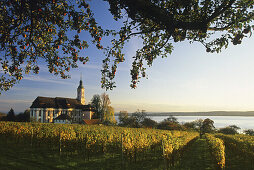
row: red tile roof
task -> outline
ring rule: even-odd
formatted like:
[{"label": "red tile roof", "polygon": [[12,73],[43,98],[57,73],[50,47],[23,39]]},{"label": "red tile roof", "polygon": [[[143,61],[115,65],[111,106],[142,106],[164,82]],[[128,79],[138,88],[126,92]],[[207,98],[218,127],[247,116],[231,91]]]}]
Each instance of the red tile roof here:
[{"label": "red tile roof", "polygon": [[101,123],[100,119],[85,119],[83,120],[85,124],[89,125],[100,124]]}]

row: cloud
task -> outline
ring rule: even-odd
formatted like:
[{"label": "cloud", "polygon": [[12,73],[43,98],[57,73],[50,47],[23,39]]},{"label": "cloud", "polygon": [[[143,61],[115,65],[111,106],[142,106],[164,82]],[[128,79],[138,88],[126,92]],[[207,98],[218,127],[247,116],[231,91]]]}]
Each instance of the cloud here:
[{"label": "cloud", "polygon": [[0,103],[8,103],[6,104],[11,103],[13,104],[14,103],[30,103],[33,101],[29,100],[15,99],[8,100],[4,99],[0,99]]},{"label": "cloud", "polygon": [[73,85],[73,83],[61,80],[57,80],[46,78],[45,78],[38,76],[29,75],[29,76],[24,77],[24,80],[35,81],[40,82],[51,83],[60,84],[64,84]]}]

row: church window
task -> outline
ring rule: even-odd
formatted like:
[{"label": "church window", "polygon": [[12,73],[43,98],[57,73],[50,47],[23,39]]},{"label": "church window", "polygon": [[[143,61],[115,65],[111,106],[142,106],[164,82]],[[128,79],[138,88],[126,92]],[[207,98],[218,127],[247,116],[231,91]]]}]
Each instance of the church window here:
[{"label": "church window", "polygon": [[41,110],[39,110],[39,116],[41,116]]}]

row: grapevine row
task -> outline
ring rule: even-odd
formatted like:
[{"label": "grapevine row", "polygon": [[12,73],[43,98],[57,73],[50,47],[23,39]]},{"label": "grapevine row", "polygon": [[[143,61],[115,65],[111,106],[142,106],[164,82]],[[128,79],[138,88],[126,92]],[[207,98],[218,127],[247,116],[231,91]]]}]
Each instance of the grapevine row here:
[{"label": "grapevine row", "polygon": [[208,144],[210,150],[212,154],[215,158],[218,166],[220,169],[224,169],[225,167],[225,146],[223,140],[220,139],[213,136],[214,135],[209,134],[205,134],[205,137]]},{"label": "grapevine row", "polygon": [[225,143],[228,148],[235,151],[239,155],[240,153],[243,157],[247,157],[246,156],[252,160],[252,166],[254,166],[254,137],[252,136],[244,135],[238,134],[240,135],[231,135],[217,134],[216,137],[218,137],[222,139]]},{"label": "grapevine row", "polygon": [[59,147],[60,151],[76,151],[88,153],[122,153],[129,159],[137,159],[137,154],[148,152],[152,150],[155,151],[161,155],[166,159],[170,160],[181,151],[183,151],[185,146],[199,134],[194,132],[174,131],[170,131],[150,129],[142,129],[115,127],[111,127],[100,125],[92,125],[94,126],[72,124],[72,125],[51,124],[35,123],[0,122],[0,136],[10,138],[11,137],[18,142],[30,143],[34,145],[46,144],[52,148],[56,148]]}]

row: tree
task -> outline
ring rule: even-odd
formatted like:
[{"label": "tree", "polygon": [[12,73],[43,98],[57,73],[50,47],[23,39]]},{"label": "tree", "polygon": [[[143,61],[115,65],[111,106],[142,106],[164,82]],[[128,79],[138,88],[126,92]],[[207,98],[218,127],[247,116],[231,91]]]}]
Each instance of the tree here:
[{"label": "tree", "polygon": [[102,102],[100,96],[101,95],[96,94],[96,96],[95,94],[91,100],[91,106],[93,107],[94,111],[93,118],[95,119],[99,119],[101,118],[102,106]]},{"label": "tree", "polygon": [[179,124],[179,121],[178,123],[177,118],[171,115],[172,116],[170,116],[162,121],[162,122],[159,123],[157,127],[158,129],[173,130],[186,130],[186,127]]},{"label": "tree", "polygon": [[161,122],[157,125],[158,130],[159,129],[170,130],[186,130],[186,128],[178,123],[170,121],[163,121]]},{"label": "tree", "polygon": [[16,119],[16,117],[13,109],[11,108],[6,117],[6,120],[9,121],[15,121]]},{"label": "tree", "polygon": [[139,108],[136,112],[132,113],[131,118],[132,121],[133,119],[133,124],[132,122],[133,126],[132,127],[138,128],[142,127],[142,123],[145,119],[147,116],[147,112],[146,114],[145,110],[141,110],[140,112]]},{"label": "tree", "polygon": [[1,55],[0,60],[0,64],[4,73],[0,78],[0,91],[7,90],[22,79],[23,75],[32,71],[37,74],[39,73],[40,69],[37,62],[39,60],[43,60],[48,67],[49,72],[60,76],[65,79],[70,77],[66,73],[72,68],[77,68],[77,61],[81,61],[84,65],[88,61],[88,57],[84,57],[79,55],[81,51],[88,47],[88,41],[80,39],[79,34],[83,30],[88,32],[92,38],[92,43],[96,44],[98,49],[104,48],[100,45],[101,37],[103,33],[102,29],[98,26],[94,18],[89,5],[85,0],[76,1],[56,0],[46,0],[42,1],[24,0],[2,0],[0,3],[1,8],[0,19],[1,24],[0,31],[0,51]]},{"label": "tree", "polygon": [[94,109],[94,113],[93,118],[98,119],[99,119],[106,124],[115,124],[116,122],[114,115],[114,108],[111,106],[110,105],[111,103],[108,94],[104,93],[101,96],[97,94],[93,96],[92,100],[91,101],[91,105]]},{"label": "tree", "polygon": [[137,111],[133,113],[131,117],[135,118],[138,123],[141,124],[141,121],[142,123],[147,116],[147,112],[146,114],[145,110],[141,110],[140,112],[139,108]]},{"label": "tree", "polygon": [[123,120],[119,122],[119,125],[122,126],[126,127],[139,128],[140,127],[137,121],[134,117],[130,116],[131,117],[128,117],[124,119],[121,119]]},{"label": "tree", "polygon": [[137,110],[136,112],[132,113],[133,114],[129,117],[128,118],[128,113],[125,111],[120,112],[119,117],[119,124],[120,126],[124,126],[136,128],[139,128],[143,126],[147,127],[151,125],[152,125],[153,128],[155,124],[150,118],[147,118],[147,114],[146,114],[145,110]]},{"label": "tree", "polygon": [[164,121],[172,122],[173,123],[177,123],[178,125],[179,121],[178,123],[177,118],[171,115],[169,117],[163,120]]},{"label": "tree", "polygon": [[129,120],[132,119],[128,116],[128,112],[126,111],[120,111],[119,116],[119,123],[117,123],[121,126],[128,126],[129,125],[131,121]]},{"label": "tree", "polygon": [[199,119],[195,121],[194,120],[196,128],[198,131],[200,135],[200,139],[202,136],[202,131],[203,119]]},{"label": "tree", "polygon": [[199,130],[200,138],[204,135],[203,134],[207,133],[211,133],[215,131],[214,122],[214,121],[208,118],[204,120],[203,119],[199,119],[193,122],[194,123],[194,127],[198,132]]},{"label": "tree", "polygon": [[235,125],[231,125],[223,128],[221,128],[217,131],[220,133],[227,134],[238,134],[238,130],[241,128]]},{"label": "tree", "polygon": [[124,119],[128,118],[128,112],[126,111],[120,111],[119,114],[119,122],[123,121]]},{"label": "tree", "polygon": [[19,113],[16,117],[16,121],[19,122],[29,122],[30,120],[30,110],[25,110],[25,112],[23,113]]},{"label": "tree", "polygon": [[190,122],[187,122],[182,125],[188,129],[192,130],[196,130],[197,129],[196,124],[196,122],[194,121]]},{"label": "tree", "polygon": [[251,136],[254,136],[254,130],[252,129],[246,129],[248,130],[244,130],[244,133]]},{"label": "tree", "polygon": [[206,133],[211,133],[215,131],[214,122],[214,121],[208,118],[206,118],[202,123],[201,128],[200,126],[201,131],[201,135],[199,136],[201,136]]},{"label": "tree", "polygon": [[[146,67],[152,65],[154,59],[160,56],[165,57],[173,51],[174,44],[182,41],[197,42],[203,44],[207,52],[220,52],[223,48],[227,48],[230,41],[235,45],[240,44],[244,38],[251,34],[254,28],[253,24],[254,16],[254,12],[253,8],[254,4],[254,0],[187,0],[127,0],[106,0],[110,5],[110,11],[114,16],[116,20],[124,20],[124,26],[115,34],[116,38],[112,40],[113,46],[106,49],[107,55],[103,65],[102,76],[103,87],[113,87],[115,74],[118,63],[124,61],[124,55],[121,51],[127,41],[134,37],[140,38],[143,42],[143,46],[136,51],[132,65],[131,74],[132,80],[131,87],[135,88],[141,77],[146,77]],[[112,61],[112,66],[110,67],[110,61]]]},{"label": "tree", "polygon": [[141,123],[143,128],[144,127],[151,128],[155,128],[156,127],[158,123],[150,118],[144,118],[144,119]]},{"label": "tree", "polygon": [[116,123],[116,122],[114,114],[114,108],[112,106],[108,106],[106,113],[105,115],[104,113],[104,119],[103,120],[104,124],[109,125],[115,125]]},{"label": "tree", "polygon": [[110,104],[111,104],[111,102],[109,98],[108,94],[104,93],[101,95],[102,107],[102,112],[101,110],[102,114],[101,119],[104,120],[105,120],[105,119],[108,115],[109,112],[108,112]]},{"label": "tree", "polygon": [[[124,22],[120,30],[104,30],[98,25],[88,4],[85,0],[76,1],[74,6],[74,1],[58,0],[33,1],[31,0],[3,0],[0,2],[1,10],[0,17],[1,25],[0,32],[1,46],[0,51],[2,55],[0,62],[5,74],[0,77],[0,91],[7,90],[22,79],[24,73],[29,73],[31,70],[37,74],[40,69],[36,61],[43,59],[46,63],[50,72],[65,78],[69,77],[66,73],[71,68],[77,67],[77,60],[85,63],[90,59],[79,56],[81,50],[88,47],[87,40],[80,40],[79,33],[83,30],[87,31],[92,37],[92,41],[98,49],[103,49],[107,57],[103,60],[102,79],[102,88],[111,89],[116,86],[114,80],[118,63],[125,61],[123,50],[124,46],[131,38],[138,37],[143,41],[143,46],[137,50],[132,64],[131,75],[131,87],[135,88],[141,77],[146,77],[146,67],[151,65],[158,56],[165,57],[173,51],[174,44],[182,41],[197,42],[203,44],[207,52],[219,52],[231,42],[235,45],[240,44],[244,38],[251,34],[254,28],[253,26],[254,14],[253,8],[254,4],[253,0],[181,0],[174,1],[170,0],[103,0],[109,3],[111,13],[118,22]],[[101,43],[101,36],[114,36],[111,41],[113,46],[109,45],[103,48]],[[66,33],[69,31],[76,32],[74,38]]]}]

